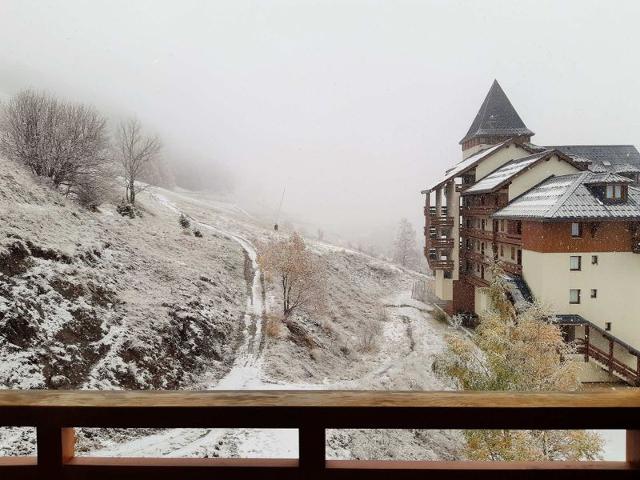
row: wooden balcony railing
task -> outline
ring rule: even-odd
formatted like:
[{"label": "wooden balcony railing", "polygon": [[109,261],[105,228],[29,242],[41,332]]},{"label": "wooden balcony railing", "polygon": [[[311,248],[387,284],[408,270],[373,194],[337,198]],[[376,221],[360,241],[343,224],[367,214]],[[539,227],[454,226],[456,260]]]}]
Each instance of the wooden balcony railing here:
[{"label": "wooden balcony railing", "polygon": [[452,249],[454,245],[454,240],[451,238],[431,238],[431,236],[428,240],[429,245],[433,248],[438,249]]},{"label": "wooden balcony railing", "polygon": [[[636,389],[585,393],[427,392],[268,391],[164,392],[14,391],[0,391],[0,426],[31,426],[37,429],[37,457],[0,457],[0,479],[155,479],[315,479],[488,479],[507,478],[530,479],[640,479],[640,395]],[[563,461],[551,462],[395,461],[326,460],[326,429],[348,429],[353,428],[404,429],[627,429],[626,461],[586,462]],[[165,428],[181,427],[200,428],[292,428],[299,430],[299,457],[292,459],[145,458],[103,458],[74,456],[74,427]]]},{"label": "wooden balcony railing", "polygon": [[431,257],[427,257],[429,267],[433,270],[441,270],[450,271],[454,269],[454,260],[447,260],[435,259]]},{"label": "wooden balcony railing", "polygon": [[507,262],[508,261],[503,261],[499,264],[505,272],[510,273],[516,275],[522,275],[522,266],[515,263]]},{"label": "wooden balcony railing", "polygon": [[497,206],[464,206],[460,209],[463,216],[486,216],[490,215],[498,210],[503,207]]},{"label": "wooden balcony railing", "polygon": [[[583,339],[577,339],[577,352],[585,356],[585,358],[593,360],[601,365],[601,367],[609,371],[610,374],[618,376],[633,385],[640,385],[640,369],[631,367],[618,359],[615,355],[613,346],[615,341],[611,340],[611,347],[608,353]],[[640,357],[637,364],[640,368]]]},{"label": "wooden balcony railing", "polygon": [[495,232],[495,240],[499,242],[512,244],[521,245],[522,243],[522,235],[517,233],[505,232]]},{"label": "wooden balcony railing", "polygon": [[447,216],[430,216],[428,221],[429,221],[430,226],[437,227],[453,227],[454,223],[453,217]]},{"label": "wooden balcony railing", "polygon": [[487,230],[478,229],[474,228],[464,227],[460,229],[461,236],[465,237],[469,237],[476,238],[489,241],[494,241],[494,232]]}]

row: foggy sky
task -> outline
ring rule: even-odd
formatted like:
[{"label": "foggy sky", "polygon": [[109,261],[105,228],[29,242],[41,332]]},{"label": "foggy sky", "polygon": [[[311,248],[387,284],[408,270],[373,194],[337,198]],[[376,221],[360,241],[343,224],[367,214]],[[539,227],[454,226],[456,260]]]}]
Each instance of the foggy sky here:
[{"label": "foggy sky", "polygon": [[494,78],[497,78],[539,144],[598,143],[640,143],[640,55],[639,2],[569,1],[300,1],[50,1],[0,0],[0,93],[7,95],[25,87],[43,88],[69,98],[92,103],[113,115],[135,115],[158,132],[172,151],[184,152],[178,163],[192,169],[205,162],[219,162],[235,172],[239,190],[251,200],[275,210],[286,184],[285,210],[296,217],[330,229],[367,231],[386,228],[403,216],[422,226],[420,190],[461,157],[458,141],[464,136]]}]

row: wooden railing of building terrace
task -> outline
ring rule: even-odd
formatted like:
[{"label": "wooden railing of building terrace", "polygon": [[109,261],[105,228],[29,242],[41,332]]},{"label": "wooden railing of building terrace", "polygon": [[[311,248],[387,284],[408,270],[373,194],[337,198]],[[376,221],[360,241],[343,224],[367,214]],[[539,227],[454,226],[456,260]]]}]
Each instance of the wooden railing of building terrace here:
[{"label": "wooden railing of building terrace", "polygon": [[[0,479],[155,479],[260,479],[452,479],[471,478],[475,480],[506,478],[529,479],[640,479],[640,393],[633,389],[584,393],[428,392],[265,391],[163,392],[15,391],[0,391],[0,426],[31,426],[37,428],[37,457],[5,457],[0,459]],[[626,462],[519,462],[326,460],[326,430],[342,428],[462,429],[623,429],[627,431]],[[293,428],[299,430],[299,459],[146,458],[113,458],[79,457],[74,455],[74,427],[223,428]]]}]

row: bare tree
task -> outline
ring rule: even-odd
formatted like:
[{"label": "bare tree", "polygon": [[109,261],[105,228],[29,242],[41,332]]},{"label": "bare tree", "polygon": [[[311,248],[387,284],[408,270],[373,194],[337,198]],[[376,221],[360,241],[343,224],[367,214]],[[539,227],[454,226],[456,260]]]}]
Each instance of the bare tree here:
[{"label": "bare tree", "polygon": [[394,244],[393,261],[406,268],[417,268],[419,265],[420,254],[419,253],[416,237],[416,232],[413,226],[406,218],[401,218]]},{"label": "bare tree", "polygon": [[136,195],[140,190],[136,183],[147,170],[152,163],[156,160],[161,149],[161,144],[158,136],[149,136],[144,134],[139,120],[133,118],[124,121],[119,125],[116,137],[116,157],[120,164],[125,183],[126,195],[126,201],[130,204],[135,204]]},{"label": "bare tree", "polygon": [[50,178],[54,186],[67,195],[72,195],[88,206],[96,206],[108,188],[110,180],[113,176],[108,150],[108,137],[106,131],[106,119],[96,110],[89,106],[60,101],[51,95],[26,90],[12,97],[2,110],[0,125],[0,149],[7,156],[28,166],[34,174]]},{"label": "bare tree", "polygon": [[280,285],[282,293],[283,309],[283,314],[286,319],[298,308],[320,307],[324,301],[325,283],[324,270],[308,250],[303,239],[298,233],[294,232],[289,238],[272,242],[264,247],[260,253],[258,261],[263,271],[268,278],[275,279]]}]

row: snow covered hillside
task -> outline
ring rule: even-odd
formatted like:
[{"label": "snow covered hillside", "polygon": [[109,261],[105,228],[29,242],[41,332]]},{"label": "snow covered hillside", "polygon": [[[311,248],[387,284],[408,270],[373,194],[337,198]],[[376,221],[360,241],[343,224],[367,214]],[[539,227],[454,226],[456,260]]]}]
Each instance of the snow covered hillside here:
[{"label": "snow covered hillside", "polygon": [[[161,389],[295,389],[320,388],[363,389],[447,389],[431,372],[432,357],[442,349],[445,326],[432,319],[429,306],[410,299],[411,287],[420,275],[356,252],[307,239],[310,250],[325,264],[329,280],[326,312],[299,312],[277,335],[267,331],[267,319],[279,313],[277,290],[265,282],[256,262],[257,246],[276,235],[239,207],[197,193],[150,188],[139,198],[144,215],[132,219],[118,214],[113,205],[105,205],[96,213],[87,212],[50,190],[18,166],[0,158],[0,386],[6,388]],[[269,431],[181,429],[165,431],[84,430],[80,432],[79,451],[115,455],[230,456],[296,456],[295,431]],[[391,432],[339,431],[329,435],[330,456],[345,458],[456,458],[458,437],[452,432],[398,431]],[[0,433],[0,450],[26,452],[33,448],[33,437],[27,432],[6,429]],[[372,318],[382,325],[375,349],[359,348],[364,322]],[[192,220],[188,231],[177,224],[181,212]],[[202,237],[195,237],[190,230],[202,231]]]}]

